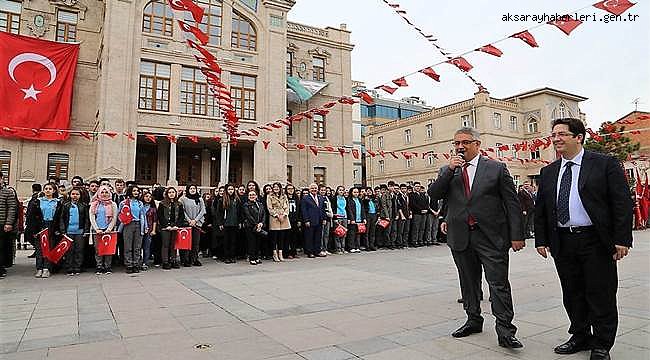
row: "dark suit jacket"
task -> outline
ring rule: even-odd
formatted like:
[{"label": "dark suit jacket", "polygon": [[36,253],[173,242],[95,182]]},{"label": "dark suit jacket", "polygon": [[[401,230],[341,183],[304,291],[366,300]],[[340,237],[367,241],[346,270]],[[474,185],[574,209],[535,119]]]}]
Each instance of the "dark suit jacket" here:
[{"label": "dark suit jacket", "polygon": [[495,247],[502,251],[507,251],[511,246],[511,241],[524,239],[523,219],[513,180],[509,173],[505,164],[482,157],[480,157],[478,162],[469,200],[465,194],[462,169],[451,171],[447,165],[442,168],[436,181],[429,186],[428,193],[434,199],[444,199],[447,206],[446,220],[448,227],[447,242],[451,249],[457,251],[462,251],[467,248],[469,241],[468,215],[471,214],[477,222],[480,229]]},{"label": "dark suit jacket", "polygon": [[317,194],[319,204],[317,205],[313,199],[311,194],[309,194],[303,197],[302,197],[300,205],[303,222],[309,222],[311,226],[319,226],[326,217],[325,198]]},{"label": "dark suit jacket", "polygon": [[518,192],[518,197],[522,211],[526,211],[527,212],[531,211],[534,207],[534,200],[531,194],[526,191],[526,190],[523,189]]},{"label": "dark suit jacket", "polygon": [[[622,168],[617,159],[607,155],[585,150],[581,165],[578,188],[582,203],[598,233],[599,238],[608,251],[615,252],[615,245],[632,247],[632,229],[633,209],[628,185]],[[535,247],[548,246],[553,256],[558,254],[560,244],[557,229],[557,184],[561,163],[561,158],[541,169],[535,211]]]}]

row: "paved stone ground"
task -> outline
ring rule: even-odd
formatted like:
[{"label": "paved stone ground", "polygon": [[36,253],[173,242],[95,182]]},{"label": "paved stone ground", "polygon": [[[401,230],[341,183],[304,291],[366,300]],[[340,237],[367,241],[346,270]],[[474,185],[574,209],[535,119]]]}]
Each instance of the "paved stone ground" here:
[{"label": "paved stone ground", "polygon": [[[167,272],[157,269],[134,275],[119,273],[101,276],[87,273],[77,277],[58,275],[48,279],[33,279],[33,265],[26,257],[29,252],[20,252],[17,266],[9,270],[10,276],[0,282],[0,359],[188,359],[272,359],[276,360],[413,359],[588,359],[589,352],[560,357],[552,352],[553,346],[567,339],[568,320],[562,307],[559,283],[552,263],[537,257],[530,240],[525,251],[511,256],[511,279],[519,337],[526,346],[522,351],[510,351],[497,346],[493,317],[487,313],[483,333],[456,340],[448,335],[465,321],[462,306],[455,302],[459,294],[456,271],[447,246],[334,256],[323,259],[300,259],[281,264],[267,263],[254,267],[244,262],[227,265],[206,261],[206,266]],[[617,342],[612,353],[614,359],[650,360],[650,231],[635,233],[635,248],[619,267],[620,286],[619,291],[620,322]],[[211,344],[208,349],[195,349],[196,344]],[[489,302],[483,302],[483,311],[490,312]]]}]

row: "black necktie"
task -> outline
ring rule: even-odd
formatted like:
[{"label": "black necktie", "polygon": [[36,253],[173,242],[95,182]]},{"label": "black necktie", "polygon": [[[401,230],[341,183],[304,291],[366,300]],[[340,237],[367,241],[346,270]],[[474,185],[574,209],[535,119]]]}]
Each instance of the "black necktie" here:
[{"label": "black necktie", "polygon": [[566,167],[560,182],[560,186],[558,198],[557,202],[558,212],[558,221],[563,225],[568,223],[570,219],[569,208],[569,201],[572,178],[572,172],[571,167],[575,164],[570,161],[565,164],[565,168]]}]

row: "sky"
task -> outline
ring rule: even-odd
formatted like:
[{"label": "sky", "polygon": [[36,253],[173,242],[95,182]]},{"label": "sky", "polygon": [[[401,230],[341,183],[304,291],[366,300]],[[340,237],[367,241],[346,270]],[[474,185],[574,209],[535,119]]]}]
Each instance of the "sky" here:
[{"label": "sky", "polygon": [[[573,10],[585,8],[577,13],[593,17],[577,27],[569,37],[554,26],[544,25],[530,31],[540,46],[534,49],[518,39],[508,39],[495,45],[505,53],[499,58],[476,51],[464,57],[475,67],[469,73],[487,87],[492,97],[502,98],[537,88],[550,87],[590,98],[579,105],[586,115],[589,126],[596,126],[605,121],[614,121],[636,109],[633,100],[640,97],[638,110],[650,111],[650,0],[631,0],[638,3],[621,16],[628,21],[608,22],[601,21],[607,13],[591,6],[597,0],[529,0],[525,1],[449,0],[390,0],[405,10],[413,23],[425,32],[437,36],[439,44],[455,55],[495,41],[536,25],[533,21],[502,21],[505,14],[574,14]],[[288,15],[289,20],[317,27],[337,27],[344,22],[351,33],[351,42],[356,46],[352,52],[352,79],[365,82],[368,87],[389,84],[391,80],[439,62],[445,59],[422,36],[409,26],[381,0],[299,0]],[[438,107],[473,97],[476,87],[454,67],[444,64],[433,69],[441,75],[441,82],[437,83],[423,75],[417,74],[406,78],[409,87],[398,90],[392,97],[418,96],[426,100],[428,105]],[[635,21],[629,21],[628,14],[637,15]]]}]

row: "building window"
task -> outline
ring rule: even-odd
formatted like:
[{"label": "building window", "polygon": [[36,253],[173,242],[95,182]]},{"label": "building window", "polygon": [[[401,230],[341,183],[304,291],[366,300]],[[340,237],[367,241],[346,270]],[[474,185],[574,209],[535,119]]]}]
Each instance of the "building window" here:
[{"label": "building window", "polygon": [[411,129],[406,129],[404,132],[404,139],[406,144],[411,144],[412,142],[412,134]]},{"label": "building window", "polygon": [[326,118],[321,115],[315,114],[313,115],[312,126],[312,134],[313,138],[318,139],[325,139],[326,137]]},{"label": "building window", "polygon": [[385,171],[385,160],[380,160],[378,161],[379,171],[380,173],[384,173]]},{"label": "building window", "polygon": [[[205,12],[201,22],[197,27],[209,36],[208,44],[216,46],[221,45],[222,27],[222,23],[223,13],[221,0],[198,0],[198,5],[204,8]],[[196,26],[195,20],[194,21],[190,12],[185,12],[185,21]]]},{"label": "building window", "polygon": [[[289,125],[286,126],[286,135],[289,136],[293,136],[293,121],[289,120]],[[287,118],[288,118],[292,116],[293,114],[294,113],[290,110],[287,110],[287,114],[286,112]]]},{"label": "building window", "polygon": [[353,180],[359,180],[359,171],[358,169],[354,169],[353,172]]},{"label": "building window", "polygon": [[530,118],[527,124],[528,132],[531,133],[537,133],[538,131],[538,123],[536,119],[534,118]]},{"label": "building window", "polygon": [[254,51],[256,50],[257,37],[255,28],[250,21],[238,13],[233,11],[232,23],[231,42],[231,47]]},{"label": "building window", "polygon": [[139,101],[139,109],[162,111],[169,112],[169,97],[170,75],[170,65],[150,62],[142,60],[140,70]]},{"label": "building window", "polygon": [[501,129],[502,124],[501,123],[501,114],[495,112],[493,116],[494,128],[497,129]]},{"label": "building window", "polygon": [[470,119],[470,115],[462,115],[461,118],[461,127],[471,127],[475,128],[476,126],[475,121],[474,119]]},{"label": "building window", "polygon": [[530,153],[530,159],[533,160],[537,160],[541,158],[539,149],[535,151]]},{"label": "building window", "polygon": [[59,10],[57,16],[57,34],[56,41],[63,42],[76,42],[77,36],[77,27],[78,15],[77,13]]},{"label": "building window", "polygon": [[326,168],[324,167],[314,167],[314,182],[319,185],[323,184],[324,186],[326,183]]},{"label": "building window", "polygon": [[498,148],[504,144],[498,143],[495,144],[495,149],[496,155],[498,158],[502,158],[503,156],[503,151]]},{"label": "building window", "polygon": [[426,135],[427,139],[432,139],[433,137],[433,128],[432,124],[427,124],[426,127]]},{"label": "building window", "polygon": [[293,63],[294,53],[292,52],[287,52],[286,67],[286,72],[287,76],[293,76]]},{"label": "building window", "polygon": [[312,59],[313,73],[313,80],[316,81],[324,82],[325,80],[325,59],[323,58],[316,57]]},{"label": "building window", "polygon": [[517,189],[519,185],[520,181],[520,176],[518,175],[513,175],[513,181],[515,185],[516,190]]},{"label": "building window", "polygon": [[203,115],[213,117],[217,117],[220,115],[218,105],[216,104],[215,97],[208,93],[207,77],[198,69],[183,67],[181,75],[181,91],[180,95],[181,109],[182,114]]},{"label": "building window", "polygon": [[242,3],[254,11],[257,11],[257,6],[258,0],[240,0],[241,4]]},{"label": "building window", "polygon": [[47,178],[54,177],[61,179],[68,179],[69,155],[65,154],[50,153],[48,154],[47,173]]},{"label": "building window", "polygon": [[427,157],[427,166],[429,167],[433,167],[435,163],[435,158],[433,154],[428,154]]},{"label": "building window", "polygon": [[412,168],[413,164],[413,159],[411,158],[407,158],[406,161],[406,168],[408,169]]},{"label": "building window", "polygon": [[242,74],[231,73],[230,81],[231,95],[237,115],[241,119],[255,121],[256,119],[256,77]]},{"label": "building window", "polygon": [[293,173],[293,167],[291,165],[287,165],[287,173],[286,175],[287,179],[286,179],[288,183],[292,183]]},{"label": "building window", "polygon": [[19,34],[20,20],[22,6],[21,2],[5,0],[0,0],[0,31],[13,33],[14,34]]},{"label": "building window", "polygon": [[3,151],[0,151],[0,172],[5,175],[4,176],[7,183],[9,180],[11,165],[11,152],[5,150],[1,150]]},{"label": "building window", "polygon": [[510,119],[510,129],[513,131],[517,131],[518,129],[518,121],[516,116],[511,116]]},{"label": "building window", "polygon": [[566,107],[564,103],[560,103],[558,107],[558,118],[566,118]]},{"label": "building window", "polygon": [[378,149],[383,149],[384,147],[384,137],[382,136],[378,136],[377,140],[378,144]]},{"label": "building window", "polygon": [[145,7],[143,13],[142,32],[149,33],[158,34],[171,37],[173,34],[174,21],[174,16],[173,12],[166,2],[162,0],[155,0],[148,3]]}]

